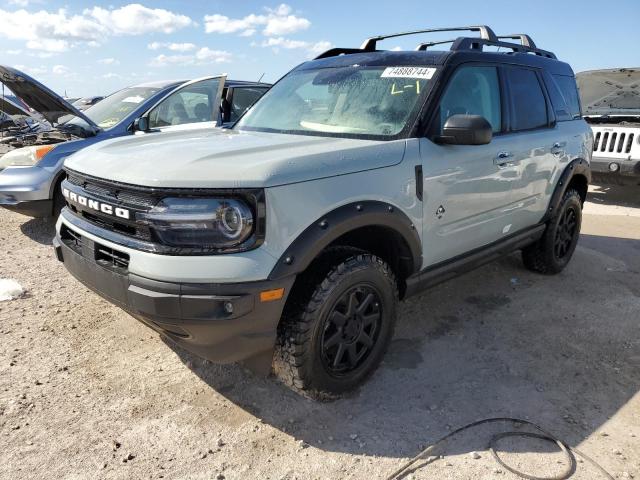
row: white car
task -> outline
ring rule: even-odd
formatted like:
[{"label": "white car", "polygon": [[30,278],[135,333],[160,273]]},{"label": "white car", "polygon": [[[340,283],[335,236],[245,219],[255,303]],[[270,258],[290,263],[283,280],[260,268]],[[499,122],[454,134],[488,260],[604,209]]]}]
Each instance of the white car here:
[{"label": "white car", "polygon": [[640,68],[621,68],[617,69],[589,71],[576,74],[585,119],[590,125],[594,134],[594,148],[591,168],[595,179],[600,182],[640,185]]}]

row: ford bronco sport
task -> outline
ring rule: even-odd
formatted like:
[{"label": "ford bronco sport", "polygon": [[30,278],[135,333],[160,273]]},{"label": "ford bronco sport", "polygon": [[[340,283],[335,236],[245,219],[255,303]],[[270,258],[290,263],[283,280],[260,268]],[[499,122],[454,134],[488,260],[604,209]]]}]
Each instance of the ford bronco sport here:
[{"label": "ford bronco sport", "polygon": [[582,208],[590,178],[589,162],[593,143],[591,131],[572,103],[577,91],[573,71],[551,53],[537,48],[527,35],[496,36],[490,28],[483,26],[406,33],[470,30],[480,36],[455,38],[449,51],[431,51],[436,42],[420,44],[416,51],[386,51],[376,48],[383,36],[368,39],[360,49],[332,49],[290,71],[228,131],[203,130],[110,140],[82,150],[65,162],[68,177],[62,185],[67,204],[57,223],[56,254],[76,278],[180,346],[214,362],[247,362],[251,367],[271,370],[295,390],[316,398],[328,398],[357,387],[377,367],[392,336],[399,301],[431,285],[514,250],[521,250],[526,268],[545,274],[559,273],[568,263],[578,242]]},{"label": "ford bronco sport", "polygon": [[577,73],[577,80],[581,101],[584,108],[584,118],[590,124],[594,134],[594,151],[591,165],[595,181],[606,183],[640,185],[640,69],[623,68],[621,69],[599,70]]}]

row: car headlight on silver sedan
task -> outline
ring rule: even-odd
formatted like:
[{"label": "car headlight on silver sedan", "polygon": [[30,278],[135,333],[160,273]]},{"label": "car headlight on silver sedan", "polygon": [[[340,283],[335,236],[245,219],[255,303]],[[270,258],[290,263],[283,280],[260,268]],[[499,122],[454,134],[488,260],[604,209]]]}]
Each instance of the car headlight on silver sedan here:
[{"label": "car headlight on silver sedan", "polygon": [[32,146],[24,147],[12,150],[0,157],[0,170],[12,166],[34,166],[46,156],[49,152],[55,148],[55,145],[44,145],[40,146]]}]

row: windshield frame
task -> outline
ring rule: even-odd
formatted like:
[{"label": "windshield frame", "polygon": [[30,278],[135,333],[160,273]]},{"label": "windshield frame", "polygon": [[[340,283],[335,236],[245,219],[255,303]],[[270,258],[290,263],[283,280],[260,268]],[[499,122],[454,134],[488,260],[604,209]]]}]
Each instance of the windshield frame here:
[{"label": "windshield frame", "polygon": [[[364,140],[391,141],[407,138],[415,131],[417,121],[424,112],[435,87],[438,83],[439,77],[443,69],[441,64],[420,64],[416,62],[410,65],[405,65],[403,61],[397,64],[387,63],[370,63],[354,65],[332,65],[313,67],[306,63],[299,66],[289,72],[272,85],[270,89],[249,109],[245,111],[230,129],[243,132],[259,132],[279,134],[335,138],[358,139]],[[278,84],[293,74],[311,71],[317,71],[352,67],[356,66],[366,68],[383,68],[399,66],[414,66],[424,68],[433,68],[435,72],[427,84],[422,94],[422,100],[416,101],[413,110],[408,116],[402,129],[395,134],[391,135],[352,133],[333,132],[306,130],[286,130],[263,127],[250,127],[241,125],[243,118],[252,111],[271,94]]]}]

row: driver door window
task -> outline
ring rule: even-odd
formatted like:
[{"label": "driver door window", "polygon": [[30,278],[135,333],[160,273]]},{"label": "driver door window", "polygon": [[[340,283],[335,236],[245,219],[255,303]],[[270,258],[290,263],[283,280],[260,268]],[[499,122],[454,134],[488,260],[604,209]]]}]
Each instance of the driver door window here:
[{"label": "driver door window", "polygon": [[494,133],[502,132],[502,115],[499,78],[496,67],[482,66],[474,66],[472,67],[462,67],[455,72],[440,102],[440,133],[448,117],[458,114],[479,115],[484,117],[491,124]]},{"label": "driver door window", "polygon": [[192,84],[170,95],[152,109],[149,115],[149,127],[153,129],[179,125],[208,122],[214,121],[214,106],[220,80],[216,78]]}]

